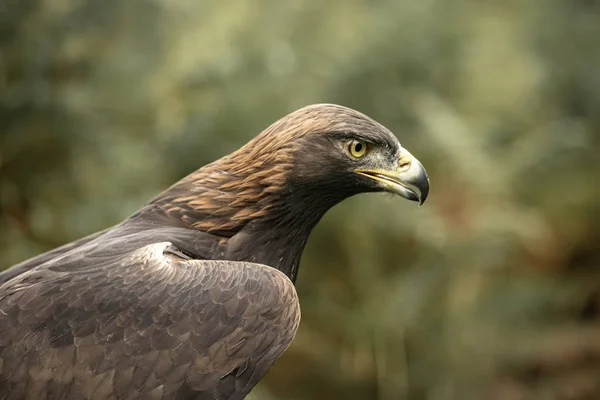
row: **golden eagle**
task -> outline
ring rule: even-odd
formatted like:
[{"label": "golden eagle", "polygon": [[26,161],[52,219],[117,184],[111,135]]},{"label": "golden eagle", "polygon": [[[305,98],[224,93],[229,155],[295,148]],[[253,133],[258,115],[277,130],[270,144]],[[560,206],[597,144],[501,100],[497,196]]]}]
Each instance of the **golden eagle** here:
[{"label": "golden eagle", "polygon": [[294,286],[303,249],[313,228],[327,210],[347,197],[364,192],[391,192],[421,203],[428,197],[429,181],[424,168],[385,127],[357,111],[337,105],[321,104],[302,108],[277,121],[239,150],[197,170],[172,186],[120,224],[18,264],[0,274],[0,399],[72,400],[79,399],[193,399],[230,400],[243,399],[291,343],[300,321],[299,303]]}]

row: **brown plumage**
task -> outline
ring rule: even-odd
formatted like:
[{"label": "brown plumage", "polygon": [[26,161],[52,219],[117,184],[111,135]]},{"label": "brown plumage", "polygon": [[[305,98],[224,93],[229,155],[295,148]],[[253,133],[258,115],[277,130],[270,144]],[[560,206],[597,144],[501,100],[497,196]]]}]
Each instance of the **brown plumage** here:
[{"label": "brown plumage", "polygon": [[294,287],[300,257],[311,230],[329,208],[345,198],[363,192],[390,191],[412,200],[425,201],[429,183],[421,164],[400,146],[396,138],[383,126],[356,111],[336,105],[317,105],[303,108],[279,120],[239,150],[196,171],[169,188],[121,224],[16,265],[0,274],[0,399],[216,399],[242,399],[262,377],[292,341],[300,320],[299,304]]}]

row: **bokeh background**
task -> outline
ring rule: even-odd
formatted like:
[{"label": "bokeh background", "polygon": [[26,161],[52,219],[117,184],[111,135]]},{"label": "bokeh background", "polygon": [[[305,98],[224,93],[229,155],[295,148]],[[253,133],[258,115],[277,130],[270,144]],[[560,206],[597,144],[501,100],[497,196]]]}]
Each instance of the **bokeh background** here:
[{"label": "bokeh background", "polygon": [[600,2],[595,0],[379,0],[242,0],[4,0],[0,6],[0,269],[118,222],[173,182],[206,163],[236,149],[276,119],[308,103],[333,102],[356,108],[389,127],[429,170],[432,186],[429,200],[423,208],[387,195],[365,195],[350,199],[329,212],[312,235],[303,257],[298,284],[304,319],[294,343],[250,397],[255,400],[354,399],[458,399],[600,399],[600,59]]}]

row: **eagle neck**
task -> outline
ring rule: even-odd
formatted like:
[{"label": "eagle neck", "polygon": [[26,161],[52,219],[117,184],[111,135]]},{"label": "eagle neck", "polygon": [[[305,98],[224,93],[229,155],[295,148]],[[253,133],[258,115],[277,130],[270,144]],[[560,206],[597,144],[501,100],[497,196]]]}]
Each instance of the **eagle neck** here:
[{"label": "eagle neck", "polygon": [[229,258],[259,263],[273,267],[283,272],[295,283],[297,276],[302,253],[313,229],[328,209],[341,200],[319,196],[302,196],[301,193],[295,191],[287,196],[282,197],[274,208],[266,215],[248,222],[241,231],[229,239],[225,256]]}]

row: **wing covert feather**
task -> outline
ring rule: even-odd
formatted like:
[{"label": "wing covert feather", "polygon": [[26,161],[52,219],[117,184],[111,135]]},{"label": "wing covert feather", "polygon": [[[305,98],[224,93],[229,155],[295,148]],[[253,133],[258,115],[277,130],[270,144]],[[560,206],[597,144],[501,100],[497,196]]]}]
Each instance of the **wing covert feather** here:
[{"label": "wing covert feather", "polygon": [[193,260],[182,258],[173,244],[164,242],[145,246],[131,252],[116,252],[104,246],[87,249],[85,254],[73,253],[26,272],[0,286],[0,398],[73,399],[83,398],[98,399],[242,399],[289,345],[296,331],[300,317],[298,299],[292,282],[280,271],[263,265],[240,262]]}]

